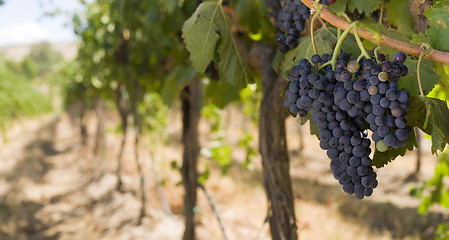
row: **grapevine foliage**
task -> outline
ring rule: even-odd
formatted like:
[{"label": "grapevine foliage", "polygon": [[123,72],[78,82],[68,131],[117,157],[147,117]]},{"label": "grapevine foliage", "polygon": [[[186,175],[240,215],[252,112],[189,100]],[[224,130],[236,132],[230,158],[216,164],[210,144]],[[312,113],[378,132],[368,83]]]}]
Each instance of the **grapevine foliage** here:
[{"label": "grapevine foliage", "polygon": [[[349,163],[347,153],[353,158],[355,153],[345,149],[349,143],[353,149],[360,144],[358,140],[350,141],[352,137],[368,140],[365,130],[372,131],[371,138],[374,142],[375,150],[371,161],[369,148],[362,150],[366,166],[382,167],[391,161],[418,146],[413,129],[415,126],[432,136],[432,154],[443,150],[448,143],[449,130],[446,118],[449,114],[449,110],[445,101],[434,98],[426,97],[440,81],[447,87],[448,77],[446,68],[440,64],[414,58],[405,61],[407,56],[403,53],[395,53],[392,49],[380,48],[387,55],[379,54],[375,59],[371,54],[371,59],[349,59],[349,55],[356,54],[361,46],[351,36],[344,40],[331,29],[324,27],[313,32],[314,38],[307,36],[301,37],[298,46],[286,54],[283,63],[273,65],[278,66],[288,75],[290,85],[286,92],[285,106],[289,112],[302,117],[301,123],[311,120],[311,133],[320,137],[320,147],[326,150],[331,162],[331,168],[347,193],[356,193],[356,197],[362,198],[361,190],[358,186],[356,190],[347,184],[359,185],[359,179],[353,179],[354,167],[361,166],[358,160],[353,160],[354,166]],[[385,20],[375,20],[397,27],[399,32],[389,31],[384,25],[372,21],[380,7],[380,1],[363,1],[341,0],[330,6],[330,10],[338,14],[351,13],[358,14],[363,27],[370,29],[380,29],[390,36],[401,38],[405,34],[410,36],[410,42],[416,44],[429,43],[437,49],[446,50],[443,41],[436,39],[431,39],[445,34],[448,19],[447,12],[443,13],[443,9],[447,9],[447,1],[440,1],[425,12],[431,24],[426,34],[414,34],[414,24],[408,8],[408,1],[392,0],[384,6],[387,12]],[[340,47],[349,54],[341,53],[328,66],[322,67],[331,58],[328,54],[339,52],[340,49],[334,50],[336,41],[343,43]],[[318,55],[314,52],[313,43],[317,52],[325,55]],[[348,184],[347,174],[351,174],[351,179]],[[342,124],[346,128],[341,134]],[[372,188],[371,184],[363,188]],[[367,174],[371,174],[372,168]]]},{"label": "grapevine foliage", "polygon": [[[410,43],[445,51],[449,50],[445,37],[449,34],[447,9],[449,5],[447,0],[437,1],[424,13],[430,23],[425,33],[416,33],[415,21],[408,0],[374,1],[346,0],[313,2],[317,8],[311,11],[304,4],[310,5],[311,1],[287,0],[283,1],[266,1],[267,6],[272,10],[273,24],[276,30],[274,38],[279,51],[272,64],[275,69],[288,75],[290,83],[286,92],[286,107],[290,112],[301,116],[301,124],[310,120],[310,132],[320,137],[320,146],[326,149],[331,160],[331,168],[348,193],[354,192],[359,198],[370,195],[370,189],[365,195],[364,191],[377,185],[371,182],[360,188],[354,186],[360,183],[357,178],[353,181],[352,176],[376,178],[371,166],[380,167],[418,146],[413,128],[417,127],[432,136],[432,152],[442,151],[448,143],[449,129],[445,119],[449,114],[447,103],[443,100],[426,96],[440,83],[445,87],[449,86],[449,68],[439,63],[418,59],[419,54],[411,57],[387,48],[357,39],[351,34],[343,40],[340,32],[328,24],[319,29],[313,29],[320,25],[317,21],[309,31],[311,14],[321,14],[320,9],[327,8],[333,13],[349,21],[358,20],[357,26],[369,31],[375,36],[385,35]],[[212,61],[218,66],[220,78],[231,84],[250,82],[251,78],[247,66],[243,63],[230,30],[229,18],[220,1],[208,1],[201,4],[195,13],[184,25],[183,34],[193,65],[197,71],[203,72]],[[265,39],[270,34],[265,19],[261,22],[258,32],[263,34],[260,38],[254,35],[257,24],[246,16],[240,16],[239,20],[252,40]],[[339,163],[335,161],[336,152],[349,154],[349,157],[364,158],[364,165],[368,170],[354,173],[352,166],[346,156]],[[260,8],[260,1],[233,1],[238,7],[238,14],[248,13],[252,8],[258,15],[265,11]],[[223,65],[223,46],[230,46],[233,56],[227,65]],[[336,143],[333,130],[343,124],[345,129]],[[363,48],[375,49],[385,54],[367,56]],[[340,175],[349,173],[354,187],[348,186],[347,177]],[[338,55],[338,59],[331,60],[332,54],[340,54],[340,49],[349,54]],[[375,150],[372,154],[368,144],[371,138],[374,142]],[[348,140],[352,148],[360,146],[355,152],[349,151]],[[354,159],[351,162],[358,167],[363,165]],[[365,58],[358,57],[359,49],[363,49],[362,54]],[[328,61],[332,62],[326,67],[322,67]],[[424,56],[433,50],[428,48]],[[370,130],[372,134],[367,134],[366,130]],[[244,33],[240,27],[240,33]]]},{"label": "grapevine foliage", "polygon": [[430,43],[436,48],[442,50],[449,51],[449,42],[445,40],[449,37],[449,19],[448,17],[449,1],[441,1],[434,4],[431,8],[427,9],[426,14],[430,22],[430,26],[427,31],[427,35],[428,35],[430,39]]},{"label": "grapevine foliage", "polygon": [[253,78],[246,64],[241,57],[231,32],[231,21],[228,15],[224,11],[220,1],[208,1],[199,5],[194,14],[186,21],[182,30],[185,44],[188,51],[189,51],[193,66],[198,72],[204,72],[212,60],[218,62],[218,69],[220,78],[224,81],[233,84],[241,83],[245,85],[248,83],[253,82]]}]

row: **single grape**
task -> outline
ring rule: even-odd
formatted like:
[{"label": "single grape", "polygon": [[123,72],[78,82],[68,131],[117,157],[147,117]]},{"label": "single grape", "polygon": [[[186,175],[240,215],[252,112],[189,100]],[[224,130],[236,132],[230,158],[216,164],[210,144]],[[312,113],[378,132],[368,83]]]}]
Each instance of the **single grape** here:
[{"label": "single grape", "polygon": [[289,111],[293,114],[294,114],[298,113],[300,109],[295,105],[297,104],[290,104],[289,107]]},{"label": "single grape", "polygon": [[372,75],[378,75],[382,70],[380,66],[378,65],[373,65],[370,70]]},{"label": "single grape", "polygon": [[366,85],[365,81],[359,80],[358,80],[354,82],[353,87],[354,90],[360,92],[364,90]]},{"label": "single grape", "polygon": [[[372,195],[373,191],[373,188],[369,187],[368,187],[364,189],[363,194],[363,195],[368,197]],[[373,185],[372,183],[371,185]],[[374,184],[374,181],[373,182]]]},{"label": "single grape", "polygon": [[[393,66],[391,62],[389,61],[383,61],[383,62],[381,66],[382,70],[385,72],[392,72],[393,68]],[[379,78],[382,82],[382,78],[381,80],[379,76]],[[388,78],[387,79],[388,81]]]},{"label": "single grape", "polygon": [[380,103],[380,101],[382,97],[382,95],[378,94],[374,95],[370,97],[370,102],[374,105],[379,105]]},{"label": "single grape", "polygon": [[349,103],[354,104],[355,104],[355,102],[359,101],[360,98],[359,93],[358,93],[355,91],[350,91],[347,95],[347,97],[346,97]]},{"label": "single grape", "polygon": [[311,106],[313,101],[309,96],[305,95],[301,97],[300,100],[301,104],[305,107],[309,107]]},{"label": "single grape", "polygon": [[332,132],[334,137],[339,138],[344,135],[344,131],[339,127],[337,127],[333,129]]},{"label": "single grape", "polygon": [[361,165],[357,167],[357,174],[360,176],[365,176],[368,172],[368,167],[363,165]]},{"label": "single grape", "polygon": [[389,134],[386,136],[385,136],[383,140],[385,144],[386,145],[390,147],[391,147],[395,144],[397,140],[393,135]]},{"label": "single grape", "polygon": [[406,121],[404,117],[399,117],[395,119],[395,126],[398,128],[404,128],[408,125],[406,125]]},{"label": "single grape", "polygon": [[369,94],[372,96],[377,94],[378,92],[378,87],[373,85],[369,87],[368,90]]},{"label": "single grape", "polygon": [[321,61],[320,55],[316,54],[311,57],[311,62],[316,65]]},{"label": "single grape", "polygon": [[375,119],[375,124],[378,126],[382,126],[386,125],[387,121],[387,118],[385,116],[379,115],[381,116],[376,116]]},{"label": "single grape", "polygon": [[360,93],[360,100],[364,102],[368,102],[370,100],[370,96],[371,96],[369,92],[369,90],[365,89],[364,91],[363,89]]},{"label": "single grape", "polygon": [[345,111],[348,111],[352,106],[350,102],[349,104],[349,101],[345,98],[346,99],[342,99],[339,103],[340,108]]},{"label": "single grape", "polygon": [[373,105],[373,111],[374,115],[379,116],[379,115],[383,115],[385,112],[385,108],[384,108],[380,105]]},{"label": "single grape", "polygon": [[378,77],[379,76],[372,75],[374,76],[370,76],[369,81],[372,86],[376,86],[378,85],[380,81]]},{"label": "single grape", "polygon": [[346,135],[343,135],[343,136],[339,138],[339,145],[345,147],[349,146],[351,145],[350,141],[350,137]]},{"label": "single grape", "polygon": [[403,116],[404,111],[400,108],[395,108],[397,109],[392,109],[391,112],[392,115],[397,118]]},{"label": "single grape", "polygon": [[361,156],[365,155],[366,151],[364,147],[360,145],[354,147],[352,152],[354,156],[359,157],[363,157]]},{"label": "single grape", "polygon": [[390,100],[386,97],[383,97],[380,101],[380,106],[382,106],[384,108],[388,108],[390,104]]},{"label": "single grape", "polygon": [[406,54],[402,52],[397,52],[393,57],[393,61],[396,63],[401,63],[401,64],[405,62],[406,58]]},{"label": "single grape", "polygon": [[347,68],[349,72],[353,73],[357,72],[360,68],[360,66],[358,62],[356,61],[351,61],[347,64]]},{"label": "single grape", "polygon": [[378,92],[381,94],[385,94],[386,92],[389,88],[388,84],[383,82],[381,83],[379,83],[377,87],[378,87]]},{"label": "single grape", "polygon": [[385,144],[384,140],[381,140],[377,142],[376,145],[376,149],[380,152],[385,152],[388,148],[389,147]]},{"label": "single grape", "polygon": [[386,97],[391,101],[395,101],[398,98],[399,94],[398,90],[393,88],[390,86],[389,85],[390,89],[388,89],[386,93]]},{"label": "single grape", "polygon": [[398,140],[402,141],[407,140],[408,136],[410,132],[410,131],[407,130],[407,128],[402,128],[404,129],[397,129],[395,132],[395,136]]},{"label": "single grape", "polygon": [[353,194],[354,192],[354,184],[351,182],[347,182],[349,183],[345,183],[343,186],[343,188],[344,192],[345,192],[349,194]]},{"label": "single grape", "polygon": [[365,188],[361,185],[361,179],[360,177],[360,182],[359,184],[355,184],[354,187],[354,191],[356,194],[357,197],[357,194],[362,194],[362,199],[363,197],[363,193]]},{"label": "single grape", "polygon": [[390,133],[390,129],[389,127],[384,125],[385,126],[379,126],[379,127],[376,132],[379,136],[383,138],[384,137]]},{"label": "single grape", "polygon": [[399,103],[404,103],[408,101],[408,93],[404,91],[403,92],[402,90],[398,92],[398,97],[397,99]]},{"label": "single grape", "polygon": [[381,72],[378,74],[378,78],[381,82],[385,82],[388,81],[389,77],[389,74],[386,72]]}]

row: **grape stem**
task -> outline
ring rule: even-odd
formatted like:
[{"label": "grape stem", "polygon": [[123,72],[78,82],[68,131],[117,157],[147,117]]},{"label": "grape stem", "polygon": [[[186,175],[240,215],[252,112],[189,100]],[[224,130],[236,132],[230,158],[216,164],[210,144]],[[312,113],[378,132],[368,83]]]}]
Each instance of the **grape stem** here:
[{"label": "grape stem", "polygon": [[417,67],[417,78],[420,91],[420,95],[422,96],[425,96],[423,91],[421,79],[420,73],[420,69],[423,55],[424,55],[425,50],[424,48],[421,52],[421,54],[419,56]]},{"label": "grape stem", "polygon": [[[378,33],[370,29],[370,31],[363,28],[358,28],[359,36],[367,40],[376,44],[388,47],[396,50],[401,51],[409,55],[418,56],[421,54],[421,46],[413,44],[389,37],[382,33]],[[320,11],[321,12],[320,17],[334,26],[341,29],[347,29],[351,23],[343,19],[338,17],[327,9],[327,7],[323,6]],[[447,64],[449,64],[449,52],[432,49],[429,53],[423,56],[424,59],[426,59]],[[314,4],[312,0],[301,0],[304,4],[310,8],[314,8]]]},{"label": "grape stem", "polygon": [[378,49],[380,48],[376,47],[374,50],[374,54],[376,62],[379,63],[381,62],[378,60]]},{"label": "grape stem", "polygon": [[363,45],[360,38],[358,34],[357,26],[357,22],[355,22],[354,29],[354,35],[357,43],[361,51],[363,56],[364,56],[368,59],[370,59],[370,57]]},{"label": "grape stem", "polygon": [[311,37],[313,49],[315,54],[318,54],[315,40],[314,35],[314,23],[315,19],[319,16],[319,14],[317,11],[312,18],[311,21],[310,25],[311,25],[310,27]]},{"label": "grape stem", "polygon": [[336,45],[334,49],[333,55],[331,61],[328,62],[322,65],[320,68],[322,68],[330,64],[331,64],[334,70],[335,70],[335,64],[337,60],[339,52],[340,52],[342,43],[345,38],[349,33],[352,28],[356,25],[356,22],[351,23],[341,35],[338,40]]},{"label": "grape stem", "polygon": [[384,5],[384,0],[381,1],[380,14],[378,23],[381,24],[382,24]]}]

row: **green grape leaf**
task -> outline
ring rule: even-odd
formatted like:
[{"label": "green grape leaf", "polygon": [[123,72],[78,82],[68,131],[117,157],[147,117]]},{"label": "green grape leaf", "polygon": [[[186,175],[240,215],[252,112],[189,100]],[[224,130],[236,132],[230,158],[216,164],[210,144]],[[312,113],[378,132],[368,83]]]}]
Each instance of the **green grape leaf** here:
[{"label": "green grape leaf", "polygon": [[[406,121],[409,126],[423,126],[425,121],[426,110],[425,103],[421,100],[419,96],[417,97],[412,97],[409,99],[410,103],[410,107],[407,111]],[[431,134],[432,130],[432,126],[429,125],[427,128],[421,128],[425,133],[430,134]]]},{"label": "green grape leaf", "polygon": [[[411,96],[419,96],[420,94],[419,86],[417,76],[417,67],[418,61],[409,59],[408,58],[404,63],[408,68],[408,74],[400,79],[398,83],[400,89],[405,89],[409,92]],[[420,69],[420,73],[423,91],[426,96],[440,81],[440,76],[433,71],[432,62],[427,60],[422,60]]]},{"label": "green grape leaf", "polygon": [[446,144],[449,144],[449,123],[448,119],[449,114],[449,110],[446,102],[436,98],[432,98],[423,96],[419,96],[411,100],[411,105],[406,118],[408,124],[415,125],[427,134],[431,135],[432,139],[432,145],[431,150],[434,155],[439,151],[443,151]]},{"label": "green grape leaf", "polygon": [[237,0],[236,3],[236,13],[238,14],[239,18],[240,25],[248,29],[251,33],[255,34],[261,32],[267,33],[273,29],[273,25],[270,21],[268,17],[267,11],[262,1],[258,0]]},{"label": "green grape leaf", "polygon": [[449,38],[449,0],[444,0],[436,3],[426,10],[425,14],[428,19],[430,23],[430,26],[426,32],[430,39],[430,42],[433,47],[440,50],[449,51],[449,41],[446,40]]},{"label": "green grape leaf", "polygon": [[328,9],[334,13],[339,14],[344,13],[346,9],[347,4],[349,0],[340,0],[336,1],[337,2],[333,4],[328,7]]},{"label": "green grape leaf", "polygon": [[283,63],[285,58],[285,54],[279,51],[277,51],[274,58],[272,62],[272,68],[278,73],[280,73],[282,70]]},{"label": "green grape leaf", "polygon": [[[282,66],[282,70],[284,73],[290,71],[291,67],[295,65],[301,58],[305,58],[309,59],[315,54],[313,49],[311,37],[310,35],[301,38],[297,47],[285,54],[285,58]],[[337,30],[334,28],[322,28],[314,32],[314,36],[318,54],[322,55],[325,53],[332,54],[334,48],[338,39],[337,38]],[[356,43],[355,39],[352,35],[348,35],[343,42],[342,46],[342,50],[355,56],[361,53]]]},{"label": "green grape leaf", "polygon": [[218,107],[222,109],[230,103],[234,101],[236,101],[240,100],[240,96],[239,94],[241,89],[236,87],[233,85],[226,82],[220,81],[210,81],[205,90],[205,95],[206,101],[212,103]]},{"label": "green grape leaf", "polygon": [[434,62],[434,69],[435,73],[439,75],[441,78],[441,84],[445,87],[443,88],[448,88],[449,86],[449,68],[448,66],[444,66],[443,64],[438,62]]},{"label": "green grape leaf", "polygon": [[359,1],[361,0],[351,0],[348,5],[348,9],[352,12],[356,9],[357,9],[359,13],[364,12],[369,14],[370,13],[376,10],[379,6],[381,1],[379,0]]},{"label": "green grape leaf", "polygon": [[159,4],[160,4],[164,7],[167,12],[167,13],[172,14],[175,10],[178,5],[179,1],[180,0],[159,0]]},{"label": "green grape leaf", "polygon": [[376,150],[375,151],[372,162],[372,165],[378,168],[384,167],[386,165],[390,162],[397,158],[399,156],[404,156],[407,151],[412,151],[414,147],[418,147],[415,134],[412,130],[407,140],[408,142],[406,146],[401,147],[397,149],[394,149],[388,150],[384,152],[380,152]]},{"label": "green grape leaf", "polygon": [[423,33],[420,33],[416,34],[416,33],[412,35],[412,40],[411,38],[410,43],[417,45],[421,45],[421,44],[426,42],[427,44],[430,41],[427,35]]},{"label": "green grape leaf", "polygon": [[312,119],[312,115],[309,111],[308,114],[304,117],[300,117],[300,124],[303,125],[308,121],[309,123],[310,134],[313,135],[317,135],[315,136],[319,137],[319,130],[316,124]]},{"label": "green grape leaf", "polygon": [[392,0],[385,5],[387,19],[392,25],[396,26],[398,31],[406,35],[414,34],[414,21],[410,13],[409,6],[409,0]]},{"label": "green grape leaf", "polygon": [[242,86],[254,81],[253,78],[247,66],[243,60],[239,52],[231,32],[231,21],[229,16],[224,11],[220,1],[208,1],[200,4],[193,15],[185,22],[182,31],[182,35],[185,42],[187,50],[189,51],[191,60],[194,67],[198,72],[204,73],[207,67],[212,60],[217,60],[220,79],[224,81],[235,85],[240,82]]},{"label": "green grape leaf", "polygon": [[163,82],[160,94],[163,101],[165,105],[171,106],[175,100],[179,98],[180,91],[197,75],[194,69],[181,66],[177,66],[166,78]]}]

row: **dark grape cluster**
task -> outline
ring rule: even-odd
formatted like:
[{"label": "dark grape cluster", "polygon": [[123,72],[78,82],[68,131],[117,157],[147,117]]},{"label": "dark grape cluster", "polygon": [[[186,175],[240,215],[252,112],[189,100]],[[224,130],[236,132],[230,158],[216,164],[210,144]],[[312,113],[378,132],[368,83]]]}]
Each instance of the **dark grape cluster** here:
[{"label": "dark grape cluster", "polygon": [[277,32],[275,37],[275,41],[279,46],[279,50],[282,52],[286,52],[290,49],[297,47],[299,37],[301,32],[305,29],[305,21],[309,18],[310,12],[309,8],[305,5],[299,0],[284,0],[282,6],[281,10],[278,14],[275,20],[275,24]]},{"label": "dark grape cluster", "polygon": [[[298,45],[298,41],[300,34],[305,28],[306,21],[310,15],[310,9],[304,4],[299,0],[282,0],[282,6],[281,10],[277,15],[275,19],[275,25],[277,32],[275,36],[275,41],[278,45],[281,52],[286,52],[291,49],[296,47]],[[332,0],[321,0],[320,3],[328,6],[332,2],[336,2]]]},{"label": "dark grape cluster", "polygon": [[330,166],[334,174],[346,193],[353,194],[359,199],[371,195],[378,183],[376,174],[371,166],[371,160],[369,156],[371,152],[367,129],[371,129],[373,133],[372,138],[378,145],[386,144],[385,150],[405,145],[407,137],[411,129],[406,123],[404,117],[408,106],[408,97],[407,92],[398,90],[397,82],[400,76],[405,76],[408,71],[404,64],[406,55],[400,52],[394,56],[392,62],[385,60],[385,55],[379,55],[382,64],[375,63],[371,58],[358,62],[350,59],[348,54],[341,52],[335,65],[335,71],[330,64],[322,68],[319,67],[330,60],[331,56],[327,54],[312,56],[311,60],[301,59],[297,65],[293,66],[288,76],[289,80],[289,86],[285,93],[286,97],[284,105],[293,114],[297,114],[304,118],[310,111],[313,121],[319,129],[320,147],[327,151],[327,155],[331,160]]}]

